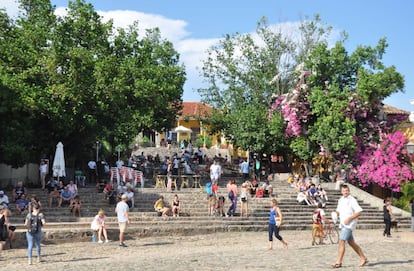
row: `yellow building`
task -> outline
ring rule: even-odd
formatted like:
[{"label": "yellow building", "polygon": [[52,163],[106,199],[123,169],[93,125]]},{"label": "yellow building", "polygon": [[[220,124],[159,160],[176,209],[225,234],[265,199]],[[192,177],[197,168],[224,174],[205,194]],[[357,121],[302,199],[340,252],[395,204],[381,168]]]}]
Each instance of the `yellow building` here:
[{"label": "yellow building", "polygon": [[[209,117],[212,111],[212,107],[204,103],[200,102],[183,102],[183,107],[181,115],[177,119],[177,123],[176,127],[173,131],[172,135],[174,140],[175,138],[178,143],[182,140],[191,140],[194,144],[196,141],[198,136],[201,135],[205,137],[209,137],[209,132],[210,126],[206,124],[204,120]],[[215,135],[212,139],[212,143],[216,144],[217,138]],[[184,127],[190,130],[186,131],[179,131],[181,130],[185,130],[181,128]]]},{"label": "yellow building", "polygon": [[190,139],[194,146],[196,146],[197,139],[200,135],[207,139],[203,143],[204,146],[206,142],[210,142],[211,146],[216,146],[218,142],[221,142],[221,137],[217,135],[210,136],[210,126],[204,120],[209,117],[213,109],[212,107],[204,103],[200,102],[183,102],[182,105],[183,107],[180,115],[177,117],[176,126],[169,131],[164,132],[160,133],[155,133],[155,137],[153,141],[157,147],[163,145],[169,138],[173,144],[178,144],[185,139],[188,142]]}]

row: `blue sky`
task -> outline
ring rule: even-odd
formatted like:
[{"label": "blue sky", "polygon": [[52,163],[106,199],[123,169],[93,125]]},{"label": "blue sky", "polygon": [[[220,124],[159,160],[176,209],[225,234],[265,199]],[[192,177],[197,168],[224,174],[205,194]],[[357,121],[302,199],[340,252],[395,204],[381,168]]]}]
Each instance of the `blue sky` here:
[{"label": "blue sky", "polygon": [[[405,78],[405,93],[397,93],[386,99],[384,103],[409,111],[414,111],[414,106],[409,103],[414,98],[414,30],[411,20],[414,16],[414,1],[402,0],[387,1],[383,0],[350,0],[344,1],[322,0],[307,1],[293,0],[212,0],[206,1],[198,0],[95,0],[89,1],[104,18],[113,18],[116,26],[123,27],[129,25],[133,20],[138,20],[140,24],[140,29],[159,27],[163,36],[172,41],[187,69],[188,79],[184,87],[184,101],[199,101],[201,96],[194,90],[203,85],[195,67],[200,67],[206,49],[226,34],[238,33],[251,33],[255,31],[257,21],[263,16],[267,17],[269,24],[290,23],[295,23],[307,16],[312,18],[314,14],[320,14],[322,21],[334,27],[336,32],[345,31],[350,35],[345,45],[350,53],[359,45],[366,45],[375,46],[380,38],[386,37],[389,45],[383,60],[387,66],[394,65]],[[6,7],[9,13],[16,13],[16,7],[15,0],[1,0],[0,7]],[[64,14],[64,9],[67,5],[68,0],[52,0],[52,4],[56,5],[58,14]]]}]

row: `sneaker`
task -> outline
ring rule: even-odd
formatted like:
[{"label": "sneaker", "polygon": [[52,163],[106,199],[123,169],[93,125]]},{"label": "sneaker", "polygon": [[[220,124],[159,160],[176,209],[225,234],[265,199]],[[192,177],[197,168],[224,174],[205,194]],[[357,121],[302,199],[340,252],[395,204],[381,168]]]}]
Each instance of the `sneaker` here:
[{"label": "sneaker", "polygon": [[105,240],[105,243],[108,243],[109,241],[110,240]]},{"label": "sneaker", "polygon": [[98,243],[101,244],[104,242],[101,240],[99,240]]},{"label": "sneaker", "polygon": [[121,243],[120,242],[119,247],[127,247],[127,245],[123,243]]}]

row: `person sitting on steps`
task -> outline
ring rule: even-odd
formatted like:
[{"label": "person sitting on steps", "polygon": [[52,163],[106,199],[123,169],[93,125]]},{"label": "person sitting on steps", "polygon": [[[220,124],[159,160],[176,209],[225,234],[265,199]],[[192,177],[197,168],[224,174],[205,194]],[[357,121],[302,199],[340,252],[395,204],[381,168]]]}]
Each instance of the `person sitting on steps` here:
[{"label": "person sitting on steps", "polygon": [[77,216],[81,217],[81,202],[80,197],[81,196],[77,195],[71,200],[70,207],[71,211],[73,216],[79,215]]},{"label": "person sitting on steps", "polygon": [[49,192],[49,208],[52,208],[54,198],[55,200],[55,197],[59,205],[60,198],[60,194],[58,190],[58,184],[56,180],[52,178],[48,181],[46,186]]},{"label": "person sitting on steps", "polygon": [[178,217],[180,216],[181,204],[177,194],[176,193],[173,200],[172,201],[171,207],[172,205],[172,211],[173,217]]},{"label": "person sitting on steps", "polygon": [[155,210],[158,214],[158,216],[168,216],[169,212],[170,212],[170,208],[169,208],[165,206],[164,197],[162,196],[160,196],[158,200],[155,202],[154,207]]},{"label": "person sitting on steps", "polygon": [[67,186],[65,186],[63,191],[61,192],[59,200],[59,204],[58,207],[60,207],[63,205],[61,204],[67,203],[68,205],[69,206],[73,198],[72,194],[69,190]]},{"label": "person sitting on steps", "polygon": [[100,210],[96,216],[95,216],[93,221],[91,225],[91,229],[97,232],[98,242],[99,243],[103,243],[102,237],[106,238],[105,239],[105,243],[107,243],[109,242],[107,232],[105,221],[106,218],[105,213],[103,210]]}]

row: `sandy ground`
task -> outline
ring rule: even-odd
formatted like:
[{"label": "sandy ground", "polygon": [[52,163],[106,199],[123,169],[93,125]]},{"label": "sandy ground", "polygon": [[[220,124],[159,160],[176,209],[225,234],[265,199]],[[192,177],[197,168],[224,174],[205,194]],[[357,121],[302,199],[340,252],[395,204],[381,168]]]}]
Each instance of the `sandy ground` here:
[{"label": "sandy ground", "polygon": [[[55,245],[42,245],[42,263],[36,263],[36,257],[33,265],[29,266],[27,262],[27,250],[23,248],[2,251],[0,257],[0,270],[63,270],[67,271],[118,270],[216,270],[324,270],[331,269],[331,264],[335,262],[338,245],[332,244],[311,246],[311,231],[285,231],[281,230],[281,234],[289,245],[289,249],[283,249],[281,243],[275,239],[273,251],[267,251],[267,232],[242,232],[218,233],[206,235],[139,238],[129,238],[124,242],[129,246],[125,248],[118,247],[118,242],[114,241],[106,244],[101,244],[86,242],[78,242]],[[383,238],[381,230],[356,230],[354,236],[369,259],[369,264],[362,269],[371,270],[414,270],[414,234],[406,229],[393,233],[393,238]],[[359,261],[358,257],[348,245],[341,270],[362,270],[358,267]]]}]

